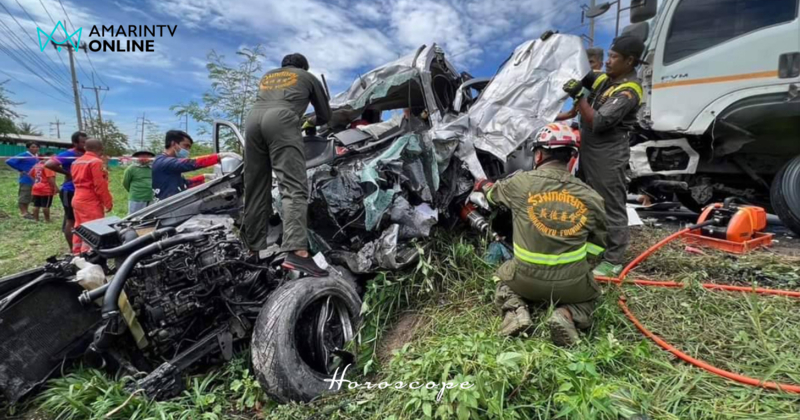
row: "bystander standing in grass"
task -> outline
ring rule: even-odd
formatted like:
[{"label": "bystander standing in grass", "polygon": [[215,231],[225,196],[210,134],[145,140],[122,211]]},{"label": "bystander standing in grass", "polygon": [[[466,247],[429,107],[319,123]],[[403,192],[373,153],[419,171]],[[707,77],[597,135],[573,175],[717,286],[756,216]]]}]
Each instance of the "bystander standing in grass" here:
[{"label": "bystander standing in grass", "polygon": [[[103,153],[104,148],[102,142],[97,139],[87,139],[85,143],[85,153],[72,163],[71,172],[75,190],[75,194],[72,200],[72,204],[75,216],[75,229],[88,222],[102,218],[113,209],[113,198],[109,190],[108,175],[106,164]],[[72,249],[74,255],[89,251],[89,246],[77,235],[73,235],[73,244]]]},{"label": "bystander standing in grass", "polygon": [[[33,167],[29,173],[30,177],[35,181],[32,188],[33,202],[34,207],[32,216],[38,223],[40,210],[41,209],[46,223],[50,223],[50,210],[53,199],[58,189],[56,182],[56,173],[45,167],[45,161],[41,161]],[[48,157],[54,154],[49,152],[44,155]]]},{"label": "bystander standing in grass", "polygon": [[60,153],[47,161],[46,167],[58,173],[65,175],[64,181],[61,186],[59,196],[64,209],[64,217],[62,225],[62,230],[70,247],[72,247],[73,235],[73,230],[75,222],[75,217],[72,205],[72,200],[75,193],[75,187],[72,179],[71,166],[75,160],[83,155],[85,151],[84,146],[88,137],[86,133],[78,131],[72,134],[71,138],[72,148]]},{"label": "bystander standing in grass", "polygon": [[26,219],[33,219],[33,217],[29,212],[29,206],[32,200],[32,194],[33,180],[29,174],[30,170],[35,166],[38,161],[38,157],[39,145],[33,142],[26,143],[26,151],[6,161],[8,165],[19,173],[18,205],[20,216]]},{"label": "bystander standing in grass", "polygon": [[138,151],[133,154],[134,159],[130,166],[125,170],[123,181],[123,186],[128,193],[128,214],[134,213],[149,206],[153,200],[152,173],[152,161],[155,156],[152,152],[144,150],[145,151]]}]

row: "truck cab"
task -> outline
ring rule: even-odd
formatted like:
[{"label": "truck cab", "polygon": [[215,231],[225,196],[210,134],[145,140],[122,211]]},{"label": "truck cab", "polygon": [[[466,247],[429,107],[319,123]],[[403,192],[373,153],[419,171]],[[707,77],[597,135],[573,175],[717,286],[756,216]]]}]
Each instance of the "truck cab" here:
[{"label": "truck cab", "polygon": [[622,30],[645,38],[645,53],[639,70],[645,93],[639,113],[640,130],[631,139],[631,168],[632,188],[663,198],[674,193],[687,208],[697,210],[724,197],[735,196],[766,207],[778,215],[787,227],[800,234],[800,95],[800,25],[798,0],[631,0],[631,25]]}]

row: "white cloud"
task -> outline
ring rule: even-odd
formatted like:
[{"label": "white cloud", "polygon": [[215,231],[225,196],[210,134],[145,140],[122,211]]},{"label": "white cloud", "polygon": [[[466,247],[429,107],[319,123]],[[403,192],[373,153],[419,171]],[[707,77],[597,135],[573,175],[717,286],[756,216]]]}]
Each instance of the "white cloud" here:
[{"label": "white cloud", "polygon": [[142,16],[151,22],[156,20],[152,16],[139,8],[135,7],[132,5],[124,4],[116,1],[113,3],[123,11],[127,13],[131,13],[138,14]]},{"label": "white cloud", "polygon": [[[112,87],[103,110],[122,126],[131,125],[145,108],[149,119],[164,121],[172,117],[169,104],[196,98],[210,86],[205,67],[207,54],[212,48],[233,64],[236,48],[263,44],[266,56],[262,63],[265,70],[277,65],[285,53],[300,52],[306,55],[315,74],[324,74],[333,93],[349,85],[359,72],[366,71],[414,51],[420,45],[437,43],[460,70],[475,70],[487,63],[500,62],[523,40],[538,37],[545,29],[575,27],[580,15],[579,0],[212,0],[116,0],[91,4],[83,0],[61,0],[73,26],[83,27],[82,41],[88,42],[91,25],[178,24],[177,36],[155,39],[156,53],[89,52],[91,59],[104,81]],[[41,0],[48,12],[38,0],[19,0],[25,12],[13,1],[3,2],[23,26],[23,30],[0,8],[0,19],[16,32],[26,43],[31,41],[23,32],[35,37],[37,25],[48,31],[54,26],[47,12],[56,20],[66,20],[58,0]],[[41,90],[49,89],[46,84],[13,64],[3,69]],[[48,48],[44,54],[52,59],[64,79],[69,79],[69,71],[59,60],[68,61],[67,53]],[[29,91],[29,95],[19,98],[32,106],[55,107],[51,98],[44,103]],[[76,57],[86,71],[91,71],[88,59],[81,53]],[[79,82],[87,85],[92,82],[78,69]],[[71,86],[64,80],[62,88],[71,96]],[[63,103],[65,116],[72,114],[69,104]],[[43,114],[41,124],[53,118]],[[37,45],[30,45],[38,55]],[[30,13],[35,23],[24,13]]]},{"label": "white cloud", "polygon": [[181,19],[181,24],[196,30],[233,31],[245,35],[249,43],[264,43],[269,59],[274,62],[288,52],[303,52],[316,73],[324,73],[334,83],[347,85],[358,71],[381,65],[413,50],[423,44],[437,43],[459,64],[468,66],[480,64],[486,52],[496,53],[498,48],[517,44],[525,37],[537,36],[569,13],[579,17],[577,3],[554,0],[527,0],[523,1],[489,0],[339,0],[335,2],[315,0],[269,1],[253,0],[177,0],[149,0],[152,7],[160,13]]},{"label": "white cloud", "polygon": [[113,79],[118,80],[124,83],[131,84],[156,84],[156,82],[152,80],[139,77],[118,74],[106,73],[106,76]]},{"label": "white cloud", "polygon": [[426,0],[417,1],[413,0],[401,0],[394,3],[390,17],[395,39],[407,49],[434,42],[438,43],[446,51],[461,62],[474,62],[482,52],[481,47],[472,43],[468,35],[470,27],[468,22],[454,6],[446,2],[442,2]]}]

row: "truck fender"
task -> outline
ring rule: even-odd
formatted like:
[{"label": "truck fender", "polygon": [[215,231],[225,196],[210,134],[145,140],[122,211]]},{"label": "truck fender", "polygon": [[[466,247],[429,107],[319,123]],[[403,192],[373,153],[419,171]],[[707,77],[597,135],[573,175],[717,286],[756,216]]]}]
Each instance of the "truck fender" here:
[{"label": "truck fender", "polygon": [[701,135],[706,133],[715,119],[729,107],[739,101],[752,97],[780,93],[788,93],[790,84],[781,84],[743,89],[732,92],[717,99],[704,108],[693,121],[689,127],[685,130],[679,130],[682,134]]}]

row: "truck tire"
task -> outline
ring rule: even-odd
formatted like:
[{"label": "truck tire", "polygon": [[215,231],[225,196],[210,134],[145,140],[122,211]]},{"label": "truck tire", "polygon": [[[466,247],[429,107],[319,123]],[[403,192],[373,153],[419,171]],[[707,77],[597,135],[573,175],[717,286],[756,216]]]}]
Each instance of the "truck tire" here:
[{"label": "truck tire", "polygon": [[[254,371],[262,387],[271,398],[282,403],[293,401],[307,402],[323,394],[338,391],[338,387],[331,388],[331,381],[336,371],[327,364],[328,356],[334,357],[327,349],[320,351],[318,346],[330,342],[332,347],[340,350],[357,333],[360,322],[361,301],[352,282],[337,276],[319,278],[307,278],[291,281],[275,290],[261,310],[255,324],[251,347],[251,354]],[[337,378],[343,377],[344,367],[351,361],[342,361]],[[319,333],[320,319],[327,319],[323,332]],[[326,363],[320,362],[322,352]],[[322,341],[313,337],[325,337]],[[338,339],[336,324],[339,324]]]},{"label": "truck tire", "polygon": [[785,164],[775,177],[771,186],[770,193],[770,201],[775,212],[785,226],[792,230],[796,234],[800,235],[800,156],[797,156]]}]

